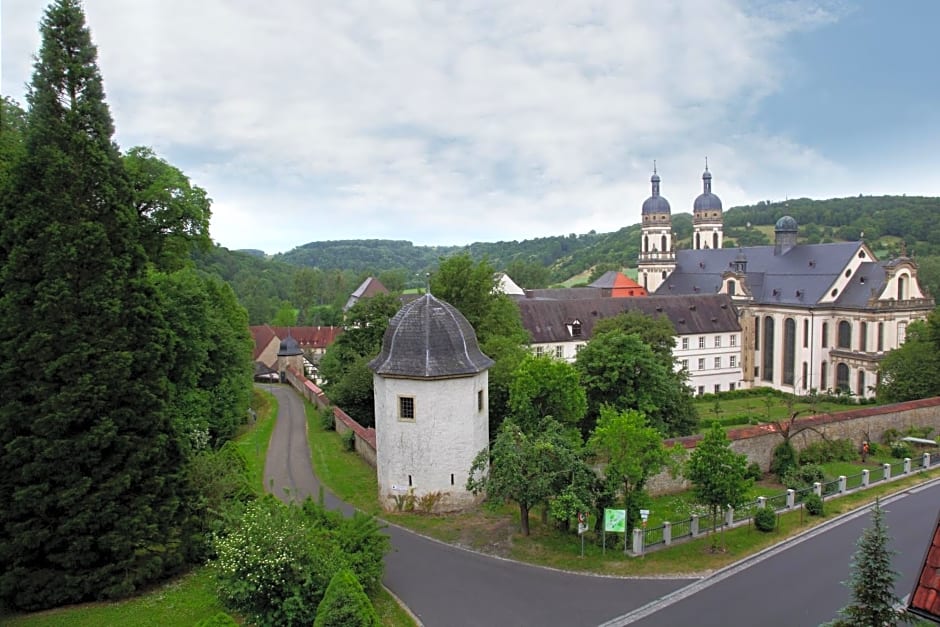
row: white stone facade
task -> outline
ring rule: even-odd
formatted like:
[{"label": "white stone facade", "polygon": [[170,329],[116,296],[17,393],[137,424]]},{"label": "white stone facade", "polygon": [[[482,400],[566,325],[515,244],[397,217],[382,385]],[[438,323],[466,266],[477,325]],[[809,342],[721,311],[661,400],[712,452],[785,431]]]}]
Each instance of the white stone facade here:
[{"label": "white stone facade", "polygon": [[[436,511],[455,511],[476,503],[478,499],[465,488],[473,460],[480,451],[488,448],[488,372],[485,370],[472,376],[438,379],[397,378],[374,375],[376,427],[377,469],[380,501],[386,510],[395,510],[397,497],[402,498],[409,494],[417,498],[436,493],[441,494]],[[413,419],[402,418],[400,414],[401,398],[412,399]]]}]

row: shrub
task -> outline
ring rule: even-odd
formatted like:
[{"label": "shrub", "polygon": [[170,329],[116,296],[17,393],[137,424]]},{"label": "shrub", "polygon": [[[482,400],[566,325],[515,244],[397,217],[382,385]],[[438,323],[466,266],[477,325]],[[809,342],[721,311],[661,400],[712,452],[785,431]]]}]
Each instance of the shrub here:
[{"label": "shrub", "polygon": [[843,439],[830,441],[826,440],[811,443],[798,453],[799,464],[821,464],[833,461],[853,461],[857,459],[859,454],[857,446],[851,440]]},{"label": "shrub", "polygon": [[803,502],[807,512],[813,516],[824,516],[824,501],[820,496],[814,493],[811,493],[804,498]]},{"label": "shrub", "polygon": [[823,482],[826,478],[823,470],[819,465],[813,464],[807,464],[802,466],[791,468],[780,481],[789,489],[800,490],[812,486],[817,482]]},{"label": "shrub", "polygon": [[770,472],[775,475],[783,482],[783,478],[787,475],[789,471],[797,466],[797,459],[796,452],[791,443],[785,440],[776,446],[773,451]]},{"label": "shrub", "polygon": [[353,573],[347,569],[338,571],[332,578],[323,599],[319,605],[313,627],[378,627],[380,623],[374,607]]},{"label": "shrub", "polygon": [[747,467],[746,476],[754,481],[760,481],[763,477],[763,473],[760,466],[757,462],[751,462]]},{"label": "shrub", "polygon": [[762,508],[758,508],[754,516],[755,527],[760,531],[765,532],[769,532],[774,530],[776,526],[777,520],[776,514],[773,509],[766,506]]},{"label": "shrub", "polygon": [[335,418],[331,407],[324,407],[318,411],[321,425],[325,431],[330,431],[335,430]]},{"label": "shrub", "polygon": [[891,455],[893,458],[900,459],[908,458],[913,456],[913,450],[909,443],[900,441],[896,441],[891,446]]},{"label": "shrub", "polygon": [[362,514],[345,520],[339,512],[329,512],[309,499],[303,506],[283,504],[270,495],[248,504],[243,517],[225,535],[217,537],[215,545],[219,557],[211,563],[217,577],[219,597],[227,607],[241,614],[250,622],[262,625],[310,624],[315,620],[317,608],[332,577],[341,569],[350,568],[364,582],[373,585],[381,578],[383,565],[382,558],[390,543],[372,518]]},{"label": "shrub", "polygon": [[342,433],[341,437],[345,450],[350,451],[350,452],[355,451],[355,433],[352,429],[348,429],[348,430]]},{"label": "shrub", "polygon": [[901,433],[897,429],[891,428],[886,428],[882,434],[881,439],[881,443],[886,445],[890,445],[895,442],[901,437]]}]

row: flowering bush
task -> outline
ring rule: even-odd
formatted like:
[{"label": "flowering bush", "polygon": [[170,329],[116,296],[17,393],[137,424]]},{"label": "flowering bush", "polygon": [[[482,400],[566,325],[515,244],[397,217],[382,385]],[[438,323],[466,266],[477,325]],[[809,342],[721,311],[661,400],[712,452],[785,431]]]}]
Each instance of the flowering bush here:
[{"label": "flowering bush", "polygon": [[261,626],[314,623],[317,608],[332,577],[343,568],[366,571],[369,583],[381,577],[382,557],[388,546],[388,539],[379,532],[373,519],[368,527],[360,517],[356,523],[360,536],[351,548],[366,546],[372,548],[364,555],[350,552],[352,523],[309,501],[302,506],[284,504],[269,495],[249,504],[242,519],[225,535],[217,537],[215,544],[218,557],[213,563],[217,577],[220,598],[226,606],[244,615],[248,621]]}]

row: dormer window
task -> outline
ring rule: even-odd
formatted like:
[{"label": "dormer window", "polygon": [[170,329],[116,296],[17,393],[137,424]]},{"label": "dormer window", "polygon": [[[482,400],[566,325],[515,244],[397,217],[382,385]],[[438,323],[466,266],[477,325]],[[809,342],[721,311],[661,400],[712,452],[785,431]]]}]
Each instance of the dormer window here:
[{"label": "dormer window", "polygon": [[582,333],[582,326],[580,320],[574,320],[571,324],[570,329],[571,327],[571,333],[572,337],[580,337]]}]

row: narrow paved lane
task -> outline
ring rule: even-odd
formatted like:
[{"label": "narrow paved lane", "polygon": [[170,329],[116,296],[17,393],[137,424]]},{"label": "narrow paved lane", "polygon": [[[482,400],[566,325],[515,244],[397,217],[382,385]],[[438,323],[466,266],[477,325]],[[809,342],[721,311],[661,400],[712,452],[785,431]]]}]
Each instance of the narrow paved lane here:
[{"label": "narrow paved lane", "polygon": [[[515,563],[463,550],[419,536],[393,525],[388,530],[394,550],[386,558],[385,585],[403,600],[427,627],[528,626],[590,627],[632,610],[688,584],[690,580],[660,579],[622,579],[577,575]],[[312,471],[303,406],[300,397],[288,386],[266,386],[279,401],[278,421],[272,436],[265,468],[268,490],[283,499],[317,497],[320,487]],[[326,491],[326,505],[350,513],[351,508]]]}]

